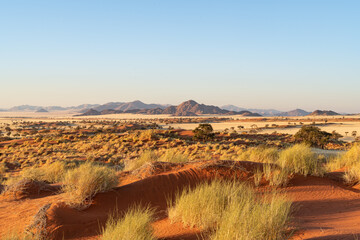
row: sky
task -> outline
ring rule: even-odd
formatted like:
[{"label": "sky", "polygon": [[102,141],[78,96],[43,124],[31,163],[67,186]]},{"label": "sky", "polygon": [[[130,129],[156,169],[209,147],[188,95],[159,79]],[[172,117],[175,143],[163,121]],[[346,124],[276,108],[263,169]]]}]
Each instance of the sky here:
[{"label": "sky", "polygon": [[55,105],[70,106],[88,103],[124,102],[138,100],[148,103],[177,104],[190,99],[206,104],[219,105],[231,104],[247,108],[271,108],[281,110],[300,108],[307,110],[321,109],[352,113],[360,113],[360,0],[239,0],[235,1],[223,0],[157,0],[130,1],[90,0],[0,0],[0,109],[23,104],[46,106]]}]

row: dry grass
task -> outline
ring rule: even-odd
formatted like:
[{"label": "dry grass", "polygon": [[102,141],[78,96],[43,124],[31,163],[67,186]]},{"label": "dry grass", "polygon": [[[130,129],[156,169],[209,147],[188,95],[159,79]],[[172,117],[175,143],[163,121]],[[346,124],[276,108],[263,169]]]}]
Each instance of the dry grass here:
[{"label": "dry grass", "polygon": [[255,162],[270,163],[274,163],[278,160],[279,156],[279,150],[276,148],[259,146],[261,147],[253,147],[239,152],[235,159],[235,160],[240,161],[250,161]]},{"label": "dry grass", "polygon": [[325,170],[321,161],[319,161],[318,156],[314,153],[313,153],[311,149],[308,145],[304,144],[297,144],[282,151],[281,152],[279,158],[277,162],[280,167],[284,169],[291,174],[298,173],[296,174],[301,174],[305,176],[310,175],[320,176],[324,174]]},{"label": "dry grass", "polygon": [[171,150],[167,150],[160,158],[159,161],[163,162],[180,163],[184,163],[189,161],[188,157],[184,154],[173,149],[169,149]]},{"label": "dry grass", "polygon": [[266,240],[286,239],[290,219],[291,209],[291,203],[282,196],[278,194],[274,193],[260,200],[255,199],[253,195],[247,195],[248,199],[238,196],[228,204],[229,205],[224,212],[220,221],[214,233],[209,238],[213,240],[226,240],[230,239],[243,240],[255,240],[259,239]]},{"label": "dry grass", "polygon": [[141,206],[137,206],[129,209],[122,218],[118,218],[112,215],[109,218],[104,229],[103,230],[101,239],[104,240],[155,240],[152,227],[150,225],[153,220],[154,210],[150,209],[149,207],[145,208],[139,207]]},{"label": "dry grass", "polygon": [[194,190],[186,189],[176,196],[175,200],[168,203],[169,208],[168,211],[169,218],[174,222],[182,222],[184,226],[197,227],[207,230],[211,233],[210,239],[222,240],[229,239],[242,239],[246,240],[265,239],[283,239],[288,228],[291,210],[291,202],[287,201],[284,197],[274,193],[262,198],[257,195],[254,190],[246,185],[234,182],[226,182],[217,180],[210,183],[204,183],[197,186]]},{"label": "dry grass", "polygon": [[341,154],[336,157],[332,159],[327,163],[326,168],[330,171],[338,170],[339,169],[345,167],[351,167],[355,165],[360,164],[360,144],[358,143],[356,143],[351,149],[343,154]]},{"label": "dry grass", "polygon": [[61,161],[57,161],[52,163],[47,163],[44,165],[38,168],[33,167],[31,168],[26,169],[21,172],[21,177],[25,178],[38,181],[42,181],[50,183],[54,183],[58,182],[62,180],[66,172],[66,164]]},{"label": "dry grass", "polygon": [[95,194],[102,192],[108,191],[117,186],[118,182],[118,177],[115,170],[105,166],[101,166],[90,163],[84,163],[77,168],[69,170],[64,177],[62,190],[66,195],[66,201],[68,205],[78,208],[83,208],[89,205],[91,201]]},{"label": "dry grass", "polygon": [[125,165],[125,170],[128,171],[133,171],[139,168],[145,164],[145,163],[149,163],[153,162],[158,161],[159,157],[159,156],[156,152],[151,150],[146,150],[148,151],[144,151],[138,158],[128,161]]}]

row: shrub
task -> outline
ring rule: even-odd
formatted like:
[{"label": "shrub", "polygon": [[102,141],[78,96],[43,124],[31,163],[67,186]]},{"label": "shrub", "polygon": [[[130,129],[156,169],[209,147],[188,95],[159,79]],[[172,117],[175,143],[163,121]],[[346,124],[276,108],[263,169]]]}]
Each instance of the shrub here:
[{"label": "shrub", "polygon": [[294,136],[296,141],[299,142],[305,143],[314,147],[321,147],[323,148],[328,142],[329,144],[331,137],[332,139],[332,134],[329,133],[324,131],[321,131],[320,128],[313,126],[302,126],[302,127]]},{"label": "shrub", "polygon": [[91,201],[95,194],[102,192],[108,191],[113,188],[117,186],[118,182],[118,178],[116,174],[116,171],[108,167],[96,165],[92,163],[84,163],[77,168],[69,170],[64,177],[62,190],[67,196],[67,201],[68,205],[78,208],[82,208],[85,207],[91,203]]},{"label": "shrub", "polygon": [[301,174],[305,176],[310,175],[321,175],[325,172],[321,162],[318,159],[316,154],[312,152],[310,147],[305,144],[297,144],[282,151],[281,152],[279,158],[278,163],[282,168],[287,170],[290,173],[296,173]]},{"label": "shrub", "polygon": [[210,140],[214,138],[215,134],[213,133],[213,129],[211,125],[206,123],[205,124],[201,124],[193,130],[194,135],[194,139],[197,140]]},{"label": "shrub", "polygon": [[153,230],[150,224],[153,220],[154,211],[149,208],[133,207],[125,213],[124,218],[118,218],[113,215],[110,216],[102,233],[101,239],[104,240],[154,240],[156,239],[153,234]]}]

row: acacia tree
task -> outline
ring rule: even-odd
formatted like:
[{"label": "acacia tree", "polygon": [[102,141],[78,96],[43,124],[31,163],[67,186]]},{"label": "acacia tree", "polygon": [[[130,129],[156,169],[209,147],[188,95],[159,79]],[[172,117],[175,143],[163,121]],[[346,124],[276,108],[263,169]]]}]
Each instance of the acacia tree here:
[{"label": "acacia tree", "polygon": [[200,125],[193,130],[194,135],[194,139],[199,140],[210,140],[214,138],[215,134],[213,133],[213,129],[211,125],[207,123],[203,123],[205,124],[198,124]]},{"label": "acacia tree", "polygon": [[294,136],[296,141],[299,142],[304,142],[314,147],[319,147],[323,148],[332,138],[332,134],[324,131],[321,131],[320,128],[313,126],[303,126]]}]

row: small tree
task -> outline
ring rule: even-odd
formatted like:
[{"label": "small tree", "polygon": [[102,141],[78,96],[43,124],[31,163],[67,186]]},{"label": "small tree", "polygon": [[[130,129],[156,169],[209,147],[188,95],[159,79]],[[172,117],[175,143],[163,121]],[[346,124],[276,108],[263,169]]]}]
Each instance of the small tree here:
[{"label": "small tree", "polygon": [[213,129],[211,125],[207,123],[203,124],[201,124],[193,130],[194,134],[194,139],[199,140],[210,140],[214,138],[215,134],[213,133]]},{"label": "small tree", "polygon": [[315,147],[319,147],[323,148],[330,140],[332,136],[333,135],[329,133],[324,131],[321,131],[320,128],[313,126],[303,126],[294,136],[296,141],[299,142],[303,142]]}]

